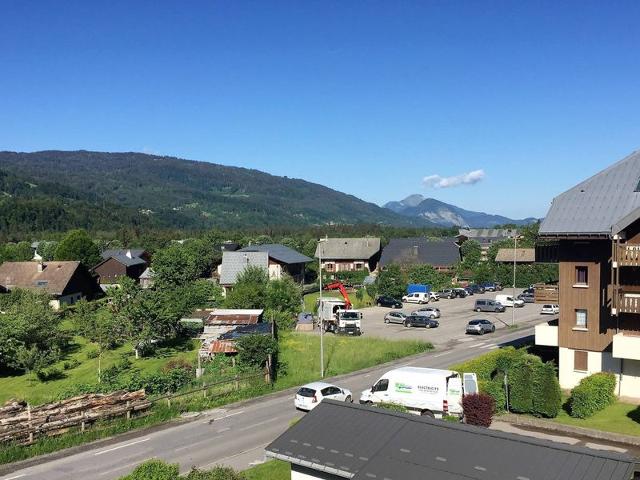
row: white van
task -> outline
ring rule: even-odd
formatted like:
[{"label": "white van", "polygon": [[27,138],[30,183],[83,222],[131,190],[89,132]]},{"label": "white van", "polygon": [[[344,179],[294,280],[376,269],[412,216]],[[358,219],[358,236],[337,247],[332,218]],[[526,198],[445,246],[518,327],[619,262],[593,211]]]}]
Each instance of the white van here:
[{"label": "white van", "polygon": [[510,295],[499,294],[495,296],[495,301],[501,304],[505,307],[523,307],[525,303],[522,299],[514,299],[514,297]]},{"label": "white van", "polygon": [[430,297],[429,293],[421,292],[416,292],[408,294],[402,297],[402,301],[408,303],[412,303],[425,304],[429,302]]},{"label": "white van", "polygon": [[470,394],[478,392],[477,378],[475,373],[468,373],[460,374],[454,371],[437,369],[413,367],[403,367],[386,372],[371,388],[363,391],[359,400],[360,404],[390,403],[402,405],[414,413],[438,418],[445,414],[462,415],[462,394]]}]

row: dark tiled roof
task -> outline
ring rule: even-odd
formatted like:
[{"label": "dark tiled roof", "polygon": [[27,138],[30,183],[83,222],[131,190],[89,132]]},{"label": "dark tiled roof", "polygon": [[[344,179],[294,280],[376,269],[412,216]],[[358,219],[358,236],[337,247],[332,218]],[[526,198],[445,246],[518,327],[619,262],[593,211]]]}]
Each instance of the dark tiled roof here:
[{"label": "dark tiled roof", "polygon": [[217,338],[220,340],[225,340],[232,341],[246,335],[270,335],[272,327],[270,323],[264,322],[259,323],[246,325],[240,325],[229,331],[224,333]]},{"label": "dark tiled roof", "polygon": [[133,248],[131,249],[109,249],[102,251],[101,255],[103,259],[107,259],[111,257],[116,256],[122,255],[126,256],[127,252],[130,251],[132,257],[139,257],[145,253],[145,249],[139,249]]},{"label": "dark tiled roof", "polygon": [[384,249],[379,263],[383,267],[392,263],[413,265],[420,264],[427,264],[435,266],[451,266],[460,260],[459,248],[455,238],[449,238],[435,239],[431,240],[424,237],[417,237],[413,238],[403,238],[391,239],[388,245]]},{"label": "dark tiled roof", "polygon": [[[627,217],[630,222],[640,217],[640,151],[632,154],[554,198],[548,213],[540,226],[539,233],[544,236],[565,235],[607,235],[619,233],[615,229],[616,224]],[[620,229],[624,228],[628,225],[621,225]]]},{"label": "dark tiled roof", "polygon": [[422,480],[426,479],[449,480],[630,480],[635,468],[635,461],[629,456],[569,446],[481,428],[352,404],[325,400],[267,447],[267,455],[320,471],[355,480],[386,479],[391,480]]},{"label": "dark tiled roof", "polygon": [[288,264],[307,263],[313,261],[312,259],[286,246],[278,244],[266,244],[262,245],[252,245],[238,250],[238,252],[266,252],[270,258],[272,258],[278,262]]}]

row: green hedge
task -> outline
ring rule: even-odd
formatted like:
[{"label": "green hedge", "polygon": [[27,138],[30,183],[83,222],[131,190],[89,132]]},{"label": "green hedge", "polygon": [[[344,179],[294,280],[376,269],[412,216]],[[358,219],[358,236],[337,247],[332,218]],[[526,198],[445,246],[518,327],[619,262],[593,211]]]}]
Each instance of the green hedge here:
[{"label": "green hedge", "polygon": [[509,398],[510,409],[514,412],[521,413],[532,413],[534,408],[533,393],[535,361],[532,356],[528,355],[512,365],[508,372]]},{"label": "green hedge", "polygon": [[614,374],[606,372],[599,372],[584,378],[571,392],[570,403],[570,410],[571,416],[578,418],[587,418],[615,402],[615,395],[616,379]]},{"label": "green hedge", "polygon": [[535,415],[549,418],[555,418],[560,411],[562,402],[561,391],[558,379],[556,375],[556,369],[554,364],[549,362],[545,363],[540,362],[535,366],[534,373],[534,382],[532,387],[533,395],[533,412]]}]

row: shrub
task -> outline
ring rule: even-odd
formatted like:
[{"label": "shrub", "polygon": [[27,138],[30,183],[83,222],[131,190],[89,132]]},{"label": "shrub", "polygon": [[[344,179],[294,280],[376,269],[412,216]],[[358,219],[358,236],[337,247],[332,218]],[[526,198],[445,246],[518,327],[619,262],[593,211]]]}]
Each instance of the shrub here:
[{"label": "shrub", "polygon": [[245,475],[232,469],[231,467],[215,466],[212,470],[204,471],[194,469],[184,478],[187,480],[246,480]]},{"label": "shrub", "polygon": [[168,464],[159,460],[149,460],[137,466],[132,473],[124,477],[121,477],[121,480],[177,480],[179,473],[179,466],[176,464]]},{"label": "shrub", "polygon": [[528,355],[512,365],[508,372],[509,398],[510,409],[515,412],[522,413],[531,413],[533,410],[533,395],[534,367],[535,357]]},{"label": "shrub", "polygon": [[570,410],[571,416],[578,418],[587,418],[611,404],[615,402],[615,393],[616,379],[614,374],[607,372],[601,372],[589,376],[585,378],[572,390],[570,400]]},{"label": "shrub", "polygon": [[86,358],[89,359],[94,359],[98,357],[99,355],[99,350],[96,348],[91,348],[86,351]]},{"label": "shrub", "polygon": [[59,379],[64,378],[64,373],[63,375],[62,370],[56,367],[48,367],[50,368],[41,369],[36,371],[36,375],[39,381],[46,382]]},{"label": "shrub", "polygon": [[176,359],[172,359],[167,362],[162,368],[162,372],[166,374],[173,370],[180,369],[184,370],[190,373],[194,368],[190,362],[186,360],[181,358]]},{"label": "shrub", "polygon": [[533,409],[532,413],[537,416],[552,418],[556,417],[560,410],[562,401],[560,385],[556,376],[556,370],[554,364],[550,363],[540,363],[534,367],[533,396]]},{"label": "shrub", "polygon": [[494,375],[498,372],[507,372],[511,366],[526,354],[526,350],[522,349],[518,350],[512,347],[505,347],[507,348],[498,349],[460,364],[452,366],[451,369],[460,372],[473,372],[477,374],[479,380],[491,380]]},{"label": "shrub", "polygon": [[253,367],[261,367],[265,366],[268,356],[277,354],[278,350],[278,344],[276,340],[270,337],[259,335],[247,335],[239,338],[236,345],[238,352],[238,360],[240,364]]},{"label": "shrub", "polygon": [[70,370],[77,367],[82,363],[75,359],[74,359],[67,361],[63,362],[63,369],[66,370]]},{"label": "shrub", "polygon": [[494,399],[496,410],[502,412],[506,410],[506,395],[503,381],[504,375],[500,375],[492,380],[479,380],[479,388],[480,392],[489,395]]},{"label": "shrub", "polygon": [[467,424],[485,427],[489,427],[492,422],[492,418],[495,411],[495,400],[489,395],[481,393],[477,394],[464,395],[462,403],[465,421]]},{"label": "shrub", "polygon": [[401,413],[409,413],[409,410],[404,406],[400,404],[388,402],[383,402],[375,404],[375,407],[389,410]]}]

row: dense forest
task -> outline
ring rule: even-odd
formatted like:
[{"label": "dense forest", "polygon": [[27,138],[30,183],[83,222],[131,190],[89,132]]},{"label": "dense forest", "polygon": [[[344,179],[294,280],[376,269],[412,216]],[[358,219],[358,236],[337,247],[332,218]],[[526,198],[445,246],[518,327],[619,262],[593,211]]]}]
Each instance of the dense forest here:
[{"label": "dense forest", "polygon": [[31,153],[0,152],[0,229],[6,238],[19,238],[28,233],[65,231],[72,228],[112,231],[123,228],[198,230],[214,227],[227,228],[259,228],[284,225],[301,227],[314,225],[359,224],[434,226],[425,220],[408,218],[357,198],[308,181],[275,176],[255,170],[139,153],[108,153],[81,151],[46,151]]}]

